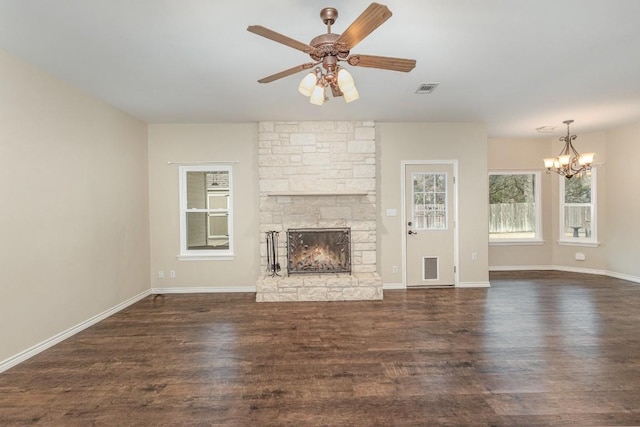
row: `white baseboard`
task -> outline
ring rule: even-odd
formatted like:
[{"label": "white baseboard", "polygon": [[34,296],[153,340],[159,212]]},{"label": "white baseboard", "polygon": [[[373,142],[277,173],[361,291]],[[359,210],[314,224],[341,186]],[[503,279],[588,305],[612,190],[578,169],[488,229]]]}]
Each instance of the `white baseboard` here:
[{"label": "white baseboard", "polygon": [[150,294],[176,294],[185,293],[183,294],[192,293],[256,293],[256,285],[250,285],[248,286],[220,287],[200,287],[196,286],[188,287],[159,288],[152,288]]},{"label": "white baseboard", "polygon": [[633,282],[638,283],[640,283],[640,277],[623,274],[609,271],[606,272],[608,276],[616,278]]},{"label": "white baseboard", "polygon": [[541,270],[554,270],[554,267],[549,265],[525,265],[521,266],[489,266],[489,271],[511,271],[532,270],[536,271]]},{"label": "white baseboard", "polygon": [[38,354],[48,349],[87,328],[94,325],[120,311],[150,295],[151,291],[147,290],[115,306],[52,337],[0,362],[0,373],[1,373]]},{"label": "white baseboard", "polygon": [[383,286],[383,290],[406,290],[406,286],[402,283],[384,283]]},{"label": "white baseboard", "polygon": [[456,287],[457,288],[489,288],[490,286],[490,282],[459,282]]}]

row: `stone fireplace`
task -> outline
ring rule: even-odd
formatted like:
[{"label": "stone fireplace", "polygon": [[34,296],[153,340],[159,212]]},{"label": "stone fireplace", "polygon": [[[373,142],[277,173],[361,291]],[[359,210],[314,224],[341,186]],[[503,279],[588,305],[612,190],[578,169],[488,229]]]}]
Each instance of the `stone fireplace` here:
[{"label": "stone fireplace", "polygon": [[[373,122],[259,122],[259,171],[261,254],[263,274],[258,278],[256,300],[260,302],[276,301],[382,300],[382,282],[376,271],[376,156],[375,130]],[[348,230],[349,241],[348,250],[350,266],[332,270],[312,269],[307,262],[318,265],[332,257],[331,263],[338,265],[346,254],[334,253],[330,255],[323,252],[326,242],[325,237],[305,235],[302,245],[295,244],[294,251],[304,260],[301,265],[291,265],[287,258],[289,250],[288,239],[281,239],[278,243],[279,264],[287,267],[277,276],[267,271],[267,246],[262,236],[272,230],[284,235],[290,230],[315,230],[319,229]],[[307,240],[313,238],[316,252],[303,254]]]}]

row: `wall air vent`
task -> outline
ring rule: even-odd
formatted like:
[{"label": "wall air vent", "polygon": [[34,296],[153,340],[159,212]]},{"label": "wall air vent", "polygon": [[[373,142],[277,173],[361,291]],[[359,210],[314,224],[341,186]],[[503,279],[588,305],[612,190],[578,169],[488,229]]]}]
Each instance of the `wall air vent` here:
[{"label": "wall air vent", "polygon": [[418,88],[415,93],[418,94],[428,94],[432,93],[439,84],[440,83],[422,83]]}]

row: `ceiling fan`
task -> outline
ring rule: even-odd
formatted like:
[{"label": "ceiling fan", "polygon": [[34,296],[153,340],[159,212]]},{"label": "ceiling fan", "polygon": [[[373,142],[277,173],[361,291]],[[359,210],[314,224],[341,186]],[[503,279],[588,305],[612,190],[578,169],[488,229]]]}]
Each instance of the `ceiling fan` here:
[{"label": "ceiling fan", "polygon": [[[301,51],[308,54],[314,62],[308,62],[260,79],[258,83],[268,83],[307,69],[316,68],[305,77],[299,87],[300,92],[310,97],[311,103],[322,104],[325,98],[324,89],[329,86],[334,96],[344,96],[345,100],[349,102],[358,98],[358,94],[351,76],[345,69],[339,66],[338,62],[343,61],[353,66],[375,68],[396,71],[409,72],[416,66],[416,60],[408,59],[358,54],[350,54],[351,49],[393,15],[387,6],[372,2],[353,23],[341,34],[332,33],[331,28],[338,16],[338,11],[332,7],[323,8],[320,13],[320,17],[327,27],[327,33],[316,36],[307,44],[293,39],[262,26],[252,25],[247,28],[248,31]],[[317,66],[321,64],[324,71]]]}]

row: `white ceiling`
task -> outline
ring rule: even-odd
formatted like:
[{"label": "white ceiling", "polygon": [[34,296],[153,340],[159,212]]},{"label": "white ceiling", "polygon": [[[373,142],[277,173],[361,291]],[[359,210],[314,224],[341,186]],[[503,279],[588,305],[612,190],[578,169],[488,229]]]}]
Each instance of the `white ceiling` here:
[{"label": "white ceiling", "polygon": [[[252,122],[262,120],[341,120],[486,122],[490,137],[537,137],[537,126],[559,126],[558,135],[565,131],[562,120],[575,119],[571,131],[577,134],[640,121],[640,0],[382,0],[394,15],[350,52],[417,59],[417,67],[409,73],[348,66],[360,93],[360,100],[347,105],[340,97],[318,108],[296,91],[304,72],[267,84],[256,83],[258,79],[311,60],[304,53],[245,31],[248,25],[258,24],[306,43],[327,30],[319,17],[320,8],[333,5],[340,13],[332,32],[340,33],[368,6],[369,0],[0,0],[0,48],[147,122]],[[437,82],[441,84],[431,95],[414,94],[420,83]]]}]

